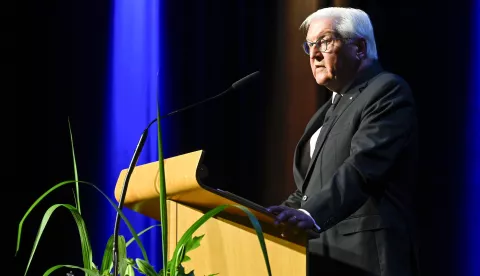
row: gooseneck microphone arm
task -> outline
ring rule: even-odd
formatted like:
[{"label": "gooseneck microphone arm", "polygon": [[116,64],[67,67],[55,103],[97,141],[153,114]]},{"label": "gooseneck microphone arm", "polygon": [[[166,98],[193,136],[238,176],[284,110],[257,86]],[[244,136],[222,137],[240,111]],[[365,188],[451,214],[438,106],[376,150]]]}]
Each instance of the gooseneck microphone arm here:
[{"label": "gooseneck microphone arm", "polygon": [[[255,72],[250,74],[236,82],[229,88],[226,90],[216,95],[201,101],[171,112],[165,115],[160,117],[160,119],[163,119],[177,113],[185,111],[194,107],[215,99],[231,91],[232,90],[238,90],[254,80],[259,78],[260,73],[261,72],[257,71]],[[157,118],[155,118],[148,125],[146,130],[155,122],[157,121]]]},{"label": "gooseneck microphone arm", "polygon": [[[123,184],[121,196],[119,201],[118,210],[122,210],[125,200],[126,192],[130,178],[133,172],[133,168],[135,167],[148,135],[148,126],[142,134],[138,143],[132,159],[131,161]],[[114,271],[114,275],[118,275],[118,266],[119,262],[118,257],[118,243],[120,220],[120,213],[117,211],[115,222],[114,232],[113,251]],[[151,122],[149,126],[152,124]]]},{"label": "gooseneck microphone arm", "polygon": [[[148,135],[148,131],[150,126],[158,120],[156,118],[150,122],[143,132],[138,143],[128,169],[125,177],[119,201],[118,208],[121,211],[123,208],[129,181],[145,143]],[[238,90],[254,80],[258,79],[260,75],[259,71],[250,74],[236,82],[232,84],[230,88],[214,96],[201,101],[171,112],[163,116],[160,116],[160,120],[165,118],[192,108],[202,104],[209,101],[213,100],[233,90]],[[118,242],[120,223],[121,214],[117,211],[115,222],[114,230],[113,253],[113,262],[114,276],[118,276],[119,259],[118,258]]]}]

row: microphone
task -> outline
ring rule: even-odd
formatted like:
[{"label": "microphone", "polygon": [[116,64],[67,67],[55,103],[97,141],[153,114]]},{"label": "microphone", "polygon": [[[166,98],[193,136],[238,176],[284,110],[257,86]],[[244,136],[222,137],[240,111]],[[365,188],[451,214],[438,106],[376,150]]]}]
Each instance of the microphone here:
[{"label": "microphone", "polygon": [[[171,112],[163,116],[160,116],[160,120],[165,118],[192,108],[198,106],[202,104],[220,97],[230,92],[235,90],[239,90],[245,87],[254,81],[258,80],[260,76],[260,71],[255,72],[250,74],[232,84],[228,89],[214,96],[201,101]],[[155,117],[148,125],[143,132],[140,138],[129,166],[125,177],[118,206],[119,211],[123,209],[125,199],[129,181],[135,167],[148,135],[148,131],[150,126],[158,120]],[[113,251],[113,260],[114,276],[118,276],[118,268],[119,264],[118,255],[118,241],[120,221],[120,215],[117,211],[115,222],[114,232]],[[158,91],[158,85],[157,88]]]},{"label": "microphone", "polygon": [[[224,91],[216,95],[199,102],[190,105],[180,109],[176,110],[165,115],[160,117],[160,119],[163,119],[170,116],[183,111],[190,109],[194,107],[222,96],[227,93],[233,90],[239,90],[245,87],[252,82],[257,80],[260,76],[260,71],[255,71],[257,72],[252,73],[241,79],[232,84],[231,87]],[[148,131],[148,129],[151,125],[157,121],[157,117],[150,122],[150,123],[144,131]]]}]

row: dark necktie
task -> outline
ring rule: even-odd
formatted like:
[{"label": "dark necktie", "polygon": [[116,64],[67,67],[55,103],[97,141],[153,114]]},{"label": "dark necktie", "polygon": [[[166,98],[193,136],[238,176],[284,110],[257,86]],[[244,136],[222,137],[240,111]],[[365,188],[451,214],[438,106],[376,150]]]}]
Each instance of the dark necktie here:
[{"label": "dark necktie", "polygon": [[[317,137],[316,146],[317,147],[319,146],[319,142],[322,135],[329,126],[330,122],[331,122],[330,118],[332,115],[335,108],[339,102],[342,96],[341,94],[336,94],[333,100],[333,102],[327,111],[325,115],[324,120],[322,125],[322,129]],[[300,166],[303,174],[305,175],[308,169],[311,160],[310,153],[310,139],[304,143],[301,159],[301,164]]]},{"label": "dark necktie", "polygon": [[[335,96],[332,104],[327,111],[325,115],[322,127],[322,129],[325,129],[325,125],[330,123],[330,118],[332,115],[335,108],[338,104],[343,95],[340,94],[336,94],[336,96]],[[318,141],[320,139],[317,139],[317,143]]]}]

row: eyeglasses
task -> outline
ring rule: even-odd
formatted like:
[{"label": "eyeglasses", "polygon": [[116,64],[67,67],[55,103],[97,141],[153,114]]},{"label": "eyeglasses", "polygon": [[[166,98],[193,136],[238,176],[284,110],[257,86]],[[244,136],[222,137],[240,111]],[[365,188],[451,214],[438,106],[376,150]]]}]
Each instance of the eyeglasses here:
[{"label": "eyeglasses", "polygon": [[307,41],[303,42],[302,47],[304,51],[307,55],[310,55],[311,48],[315,45],[317,46],[320,52],[328,52],[332,50],[334,43],[334,41],[339,40],[350,40],[350,38],[327,38],[329,39],[318,40],[314,42],[311,42]]}]

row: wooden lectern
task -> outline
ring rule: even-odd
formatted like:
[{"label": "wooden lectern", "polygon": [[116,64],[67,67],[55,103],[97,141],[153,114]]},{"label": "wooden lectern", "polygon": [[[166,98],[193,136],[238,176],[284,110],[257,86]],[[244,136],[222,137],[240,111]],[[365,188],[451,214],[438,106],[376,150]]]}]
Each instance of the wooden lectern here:
[{"label": "wooden lectern", "polygon": [[[166,159],[164,163],[167,196],[168,222],[168,255],[170,260],[178,240],[186,230],[207,211],[223,204],[235,204],[247,207],[259,220],[263,230],[273,276],[283,276],[306,275],[306,249],[307,233],[298,233],[286,226],[273,226],[274,216],[267,212],[264,207],[237,196],[231,193],[219,190],[204,185],[200,182],[207,174],[206,168],[202,164],[204,152],[200,150]],[[237,208],[228,208],[216,217],[209,220],[201,227],[197,231],[194,236],[205,234],[200,246],[189,253],[190,261],[183,263],[187,272],[194,269],[196,275],[202,276],[217,273],[221,276],[247,276],[268,275],[258,238],[246,214]],[[131,176],[125,200],[125,207],[160,221],[159,200],[159,167],[157,161],[143,165],[137,166]],[[115,198],[119,200],[127,169],[123,169],[120,174],[115,189]]]}]

